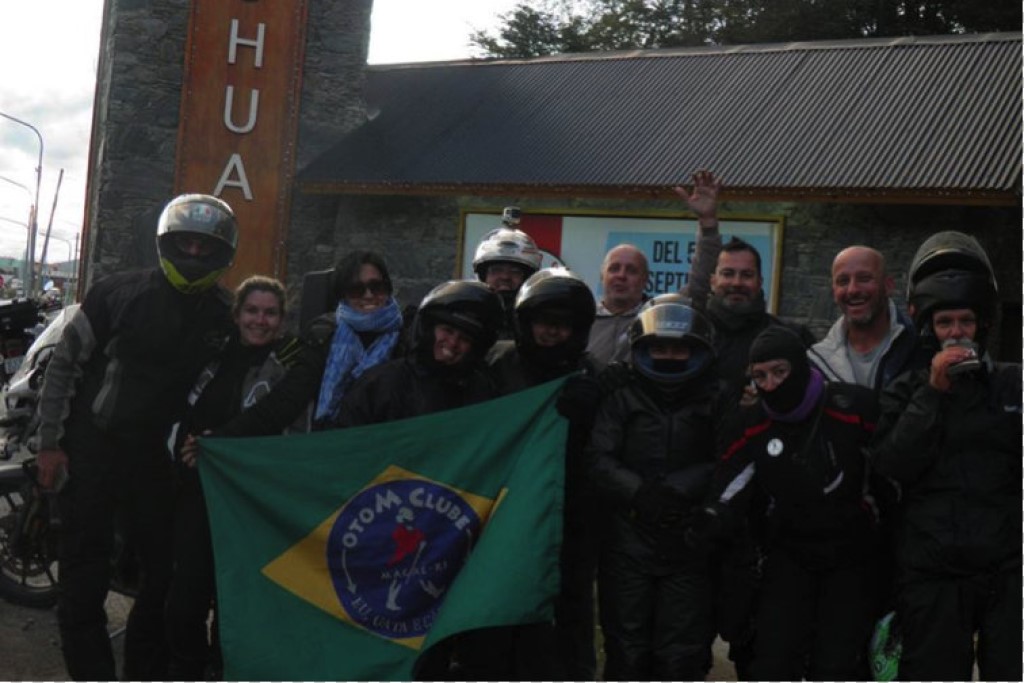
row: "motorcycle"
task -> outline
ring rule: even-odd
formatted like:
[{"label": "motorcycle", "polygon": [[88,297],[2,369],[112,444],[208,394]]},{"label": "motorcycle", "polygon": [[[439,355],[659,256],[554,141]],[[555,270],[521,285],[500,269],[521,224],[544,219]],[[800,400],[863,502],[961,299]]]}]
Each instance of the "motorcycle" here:
[{"label": "motorcycle", "polygon": [[42,492],[35,480],[34,460],[13,463],[0,463],[0,537],[0,596],[13,603],[29,607],[48,608],[56,604],[57,592],[56,537],[60,527],[59,511],[55,493]]},{"label": "motorcycle", "polygon": [[46,327],[35,334],[33,342],[18,364],[17,368],[9,377],[3,397],[4,412],[0,419],[0,437],[3,441],[0,459],[9,460],[34,449],[29,443],[29,439],[35,435],[38,424],[36,413],[36,405],[44,374],[55,347],[65,327],[80,305],[76,304],[62,309]]},{"label": "motorcycle", "polygon": [[[6,411],[0,418],[0,438],[4,439],[0,453],[0,596],[13,603],[31,607],[48,608],[56,604],[58,575],[56,541],[62,524],[56,492],[43,490],[37,482],[34,455],[38,450],[37,431],[38,427],[37,402],[46,368],[63,331],[79,306],[75,304],[62,309],[36,337],[19,368],[10,379],[3,397]],[[115,536],[115,547],[110,590],[132,597],[136,596],[140,577],[133,547],[119,530],[123,523],[119,521]]]},{"label": "motorcycle", "polygon": [[[76,307],[68,307],[36,337],[30,348],[19,356],[4,358],[5,370],[12,369],[3,398],[5,411],[0,418],[0,435],[3,439],[0,461],[0,596],[14,603],[30,607],[49,608],[57,602],[56,538],[60,523],[56,494],[43,492],[36,482],[33,454],[36,449],[31,441],[37,430],[36,404],[45,370],[63,328]],[[12,329],[18,314],[8,310],[8,316],[0,319],[0,335]],[[5,349],[12,347],[5,336]],[[27,315],[17,322],[27,322]]]},{"label": "motorcycle", "polygon": [[17,299],[0,304],[0,355],[3,359],[2,376],[3,383],[7,382],[18,370],[23,363],[27,352],[35,337],[42,329],[45,324],[45,316],[42,306],[36,301],[29,299]]},{"label": "motorcycle", "polygon": [[[43,491],[37,482],[34,458],[18,462],[0,462],[0,596],[11,603],[34,608],[50,608],[56,604],[58,585],[57,540],[62,524],[56,491]],[[136,597],[140,578],[133,548],[126,542],[123,534],[118,530],[115,534],[115,548],[111,566],[111,579],[110,590],[131,597]]]}]

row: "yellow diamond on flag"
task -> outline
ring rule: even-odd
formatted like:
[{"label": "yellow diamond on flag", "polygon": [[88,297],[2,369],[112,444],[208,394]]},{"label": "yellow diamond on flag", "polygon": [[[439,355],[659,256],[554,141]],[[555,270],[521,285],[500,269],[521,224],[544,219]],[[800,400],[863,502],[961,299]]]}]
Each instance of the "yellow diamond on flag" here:
[{"label": "yellow diamond on flag", "polygon": [[396,466],[389,466],[302,539],[261,569],[264,576],[300,598],[343,621],[404,646],[419,650],[449,587],[466,560],[481,531],[496,508],[498,501],[457,489]]}]

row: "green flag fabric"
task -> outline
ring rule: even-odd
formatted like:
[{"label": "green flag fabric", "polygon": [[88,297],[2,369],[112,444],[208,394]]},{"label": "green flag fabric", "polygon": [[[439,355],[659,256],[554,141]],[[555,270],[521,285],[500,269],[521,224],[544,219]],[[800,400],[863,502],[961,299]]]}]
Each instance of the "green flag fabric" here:
[{"label": "green flag fabric", "polygon": [[559,582],[558,567],[567,422],[553,410],[561,380],[501,398],[460,409],[366,427],[289,436],[234,439],[202,439],[199,469],[209,513],[215,557],[220,633],[227,680],[410,680],[417,656],[444,637],[475,628],[550,620]]}]

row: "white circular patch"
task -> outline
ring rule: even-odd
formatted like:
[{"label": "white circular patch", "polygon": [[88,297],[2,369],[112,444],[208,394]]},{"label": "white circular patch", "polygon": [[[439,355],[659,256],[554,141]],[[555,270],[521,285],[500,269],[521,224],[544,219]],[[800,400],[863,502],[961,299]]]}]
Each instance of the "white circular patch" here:
[{"label": "white circular patch", "polygon": [[766,449],[767,453],[771,456],[777,456],[782,453],[783,449],[783,444],[781,440],[777,438],[772,438],[768,443]]}]

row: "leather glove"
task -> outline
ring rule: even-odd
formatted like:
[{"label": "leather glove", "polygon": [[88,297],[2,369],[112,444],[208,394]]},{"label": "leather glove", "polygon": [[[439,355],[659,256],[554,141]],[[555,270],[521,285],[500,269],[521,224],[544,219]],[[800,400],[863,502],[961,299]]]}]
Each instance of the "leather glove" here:
[{"label": "leather glove", "polygon": [[724,513],[725,509],[718,505],[710,505],[699,509],[692,519],[685,535],[685,542],[693,551],[708,552],[711,548],[712,544],[725,536],[726,521]]},{"label": "leather glove", "polygon": [[653,527],[657,527],[682,523],[686,512],[685,501],[681,500],[660,478],[643,482],[631,501],[634,515],[641,522]]},{"label": "leather glove", "polygon": [[309,322],[302,334],[303,340],[308,344],[315,347],[326,347],[330,345],[337,325],[332,314],[326,314],[320,316]]},{"label": "leather glove", "polygon": [[705,463],[701,464],[688,466],[682,469],[672,471],[665,478],[665,484],[677,494],[680,498],[688,500],[695,504],[700,503],[705,497],[715,469],[715,463]]},{"label": "leather glove", "polygon": [[597,376],[597,381],[604,395],[610,394],[619,388],[627,384],[632,377],[632,367],[623,361],[615,361],[606,366]]},{"label": "leather glove", "polygon": [[604,395],[598,382],[594,377],[587,375],[576,375],[567,379],[556,401],[556,409],[560,415],[571,421],[583,421],[592,419],[597,407]]}]

